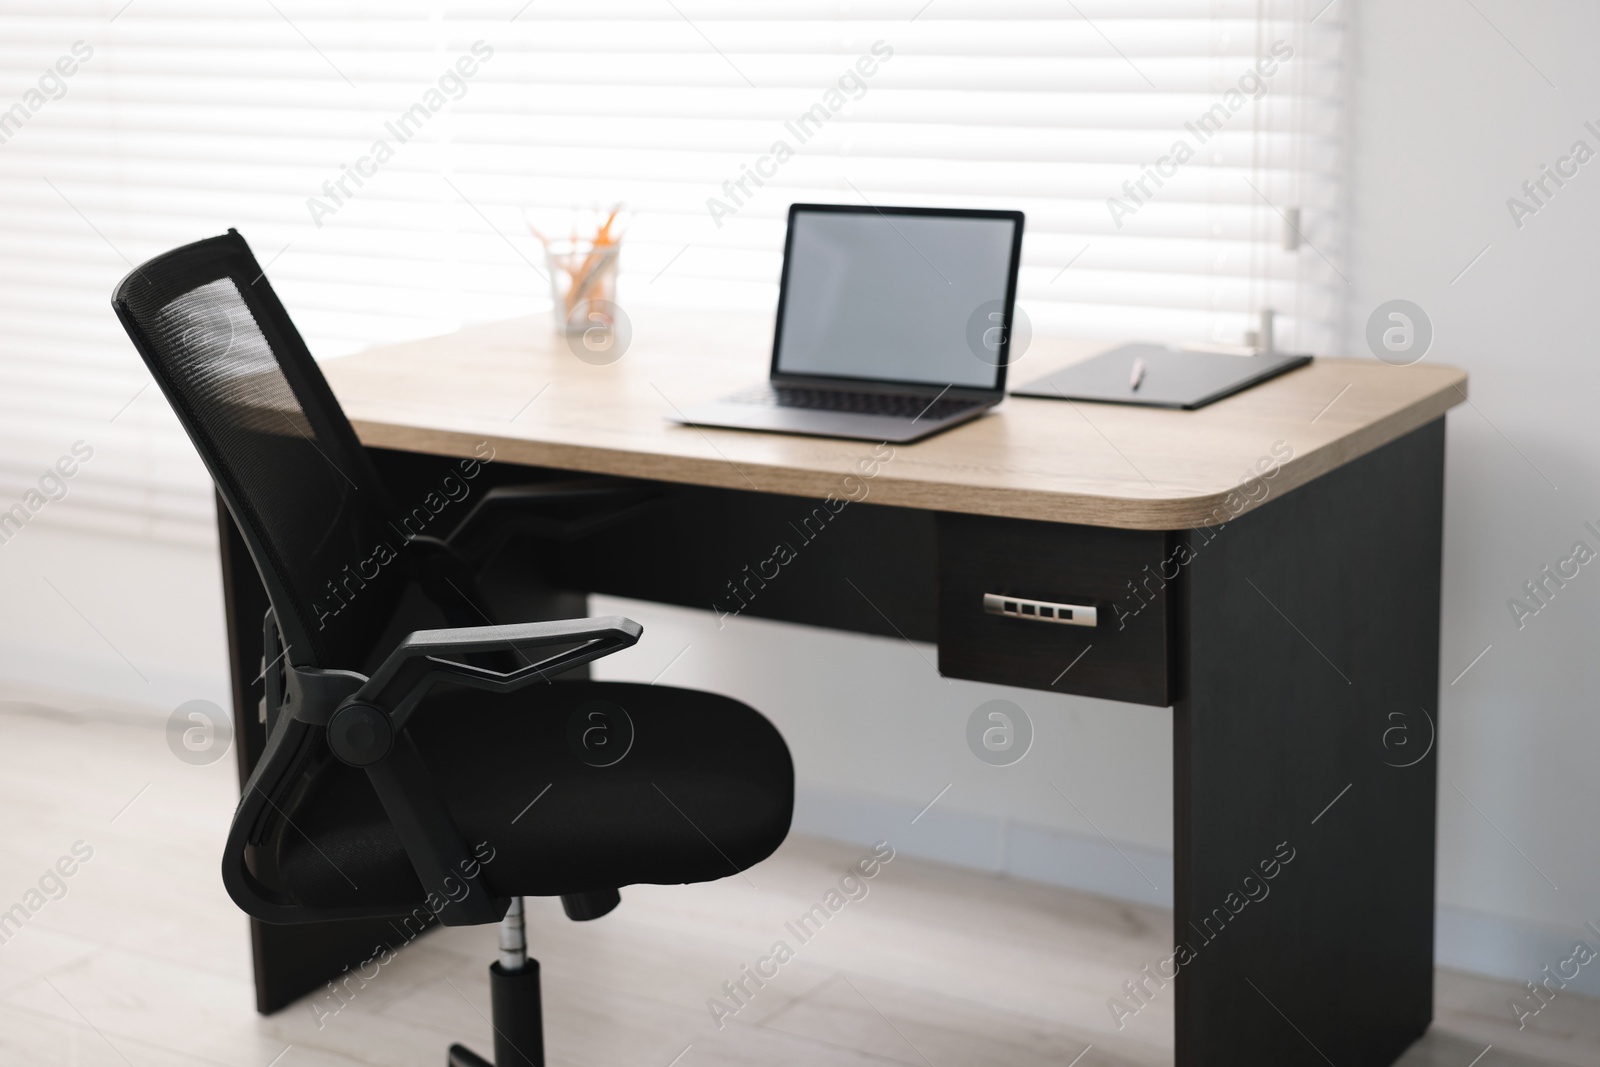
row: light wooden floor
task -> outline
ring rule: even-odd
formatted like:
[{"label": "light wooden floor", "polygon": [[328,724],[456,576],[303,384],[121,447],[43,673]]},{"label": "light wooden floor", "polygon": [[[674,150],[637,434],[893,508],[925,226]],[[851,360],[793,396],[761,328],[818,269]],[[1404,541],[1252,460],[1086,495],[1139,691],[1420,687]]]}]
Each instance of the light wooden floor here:
[{"label": "light wooden floor", "polygon": [[[795,837],[772,859],[742,877],[704,886],[625,889],[623,906],[598,923],[570,924],[553,901],[532,900],[530,940],[543,965],[548,1055],[555,1067],[891,1064],[1104,1067],[1171,1063],[1171,997],[1159,998],[1118,1032],[1105,1003],[1122,982],[1169,947],[1170,913],[898,857],[810,942],[800,946],[783,925],[820,900],[863,849]],[[63,712],[71,700],[12,692],[0,698],[0,912],[19,901],[50,865],[81,839],[94,854],[0,951],[0,1065],[306,1067],[364,1064],[441,1066],[451,1040],[491,1052],[486,967],[496,951],[493,927],[438,931],[405,950],[336,1014],[319,1020],[308,1001],[264,1019],[253,1012],[246,925],[221,888],[216,864],[235,797],[232,756],[201,768],[174,759],[160,731],[107,712]],[[1408,1067],[1515,1067],[1600,1064],[1600,1002],[1564,995],[1519,1034],[1506,1005],[1514,985],[1440,970],[1435,1029],[1402,1061]],[[796,957],[719,1031],[705,1003],[781,938],[797,948]]]}]

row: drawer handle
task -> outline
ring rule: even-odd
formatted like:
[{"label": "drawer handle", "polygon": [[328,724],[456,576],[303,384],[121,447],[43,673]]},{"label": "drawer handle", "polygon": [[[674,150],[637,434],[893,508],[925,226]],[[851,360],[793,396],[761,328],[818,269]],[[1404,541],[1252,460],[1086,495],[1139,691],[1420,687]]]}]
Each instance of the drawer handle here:
[{"label": "drawer handle", "polygon": [[1097,627],[1097,609],[1092,606],[1049,602],[987,593],[982,597],[985,613],[1039,622],[1088,627]]}]

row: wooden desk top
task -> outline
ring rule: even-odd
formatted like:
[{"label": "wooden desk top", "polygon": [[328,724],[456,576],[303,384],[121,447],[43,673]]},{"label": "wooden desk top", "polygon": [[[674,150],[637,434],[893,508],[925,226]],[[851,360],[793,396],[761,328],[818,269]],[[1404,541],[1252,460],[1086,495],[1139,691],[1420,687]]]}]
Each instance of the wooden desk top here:
[{"label": "wooden desk top", "polygon": [[[841,481],[874,452],[873,443],[680,426],[667,420],[674,411],[766,380],[772,333],[771,316],[641,311],[634,318],[630,349],[612,366],[594,366],[578,360],[544,315],[475,327],[448,336],[384,347],[323,363],[327,378],[364,444],[385,448],[466,457],[487,440],[499,460],[560,469],[821,498],[831,493],[884,504],[1135,529],[1178,529],[1217,524],[1430,422],[1467,397],[1465,372],[1430,362],[1400,369],[1375,360],[1327,358],[1194,412],[1011,397],[989,415],[916,444],[893,446],[893,460],[880,464],[864,498]],[[1010,374],[1018,385],[1108,346],[1037,339]],[[1240,494],[1239,483],[1288,454],[1266,485]]]}]

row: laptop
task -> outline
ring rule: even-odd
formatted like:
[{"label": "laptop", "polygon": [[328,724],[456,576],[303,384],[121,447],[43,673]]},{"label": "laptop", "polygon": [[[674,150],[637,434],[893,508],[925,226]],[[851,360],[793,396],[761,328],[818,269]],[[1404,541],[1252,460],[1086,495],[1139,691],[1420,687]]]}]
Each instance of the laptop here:
[{"label": "laptop", "polygon": [[1004,397],[1024,215],[1013,211],[794,204],[790,209],[769,382],[725,398],[685,409],[676,421],[697,425],[901,443],[912,442],[980,416]]}]

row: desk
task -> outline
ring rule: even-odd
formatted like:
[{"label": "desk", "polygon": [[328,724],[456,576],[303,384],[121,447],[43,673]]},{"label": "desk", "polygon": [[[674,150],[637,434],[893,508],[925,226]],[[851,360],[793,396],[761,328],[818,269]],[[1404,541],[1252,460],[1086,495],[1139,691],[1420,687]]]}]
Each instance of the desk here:
[{"label": "desk", "polygon": [[[1145,982],[1175,985],[1179,1067],[1391,1062],[1428,1027],[1432,1008],[1434,852],[1444,413],[1467,396],[1465,374],[1445,366],[1325,359],[1194,413],[1012,398],[996,413],[918,444],[897,446],[680,427],[668,415],[762,378],[770,343],[770,318],[666,313],[636,317],[630,350],[607,367],[580,361],[541,317],[491,325],[327,362],[326,375],[359,434],[397,485],[427,486],[432,463],[494,451],[494,471],[575,472],[647,481],[662,487],[662,505],[645,517],[537,552],[553,592],[549,611],[578,613],[584,593],[601,592],[937,643],[941,674],[1174,708],[1175,957]],[[256,926],[257,976],[264,1009],[317,984],[338,936]],[[237,707],[253,709],[261,610],[258,584],[224,513],[224,551]],[[1095,607],[1094,628],[986,613],[983,595]],[[1013,372],[1029,378],[1104,347],[1039,341]],[[247,767],[261,740],[243,728],[239,759]],[[350,923],[349,943],[370,946],[368,932]]]}]

